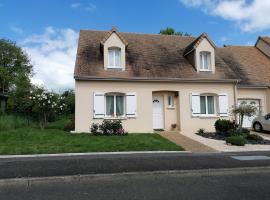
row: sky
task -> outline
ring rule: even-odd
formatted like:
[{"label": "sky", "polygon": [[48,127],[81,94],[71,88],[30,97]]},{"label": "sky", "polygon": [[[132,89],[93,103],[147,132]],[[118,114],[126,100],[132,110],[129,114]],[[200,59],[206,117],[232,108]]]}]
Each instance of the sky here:
[{"label": "sky", "polygon": [[258,36],[270,36],[270,0],[42,0],[0,0],[0,37],[14,41],[25,50],[29,56],[34,67],[35,74],[32,78],[32,82],[36,84],[44,84],[48,89],[56,91],[74,88],[73,71],[75,62],[78,38],[80,29],[106,30],[110,30],[112,26],[116,26],[119,31],[126,32],[149,33],[157,33],[162,29],[168,27],[172,27],[177,31],[188,32],[194,36],[198,36],[203,32],[207,32],[216,45],[220,47],[224,45],[254,45]]}]

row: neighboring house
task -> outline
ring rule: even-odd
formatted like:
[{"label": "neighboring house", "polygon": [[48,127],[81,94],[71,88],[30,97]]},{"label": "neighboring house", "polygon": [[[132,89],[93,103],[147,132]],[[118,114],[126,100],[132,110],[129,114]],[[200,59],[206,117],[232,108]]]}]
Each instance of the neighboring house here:
[{"label": "neighboring house", "polygon": [[[270,38],[259,37],[255,46],[226,46],[218,49],[205,32],[197,38],[192,37],[151,34],[121,33],[114,28],[110,31],[103,31],[81,30],[74,75],[76,99],[75,126],[76,132],[89,132],[90,127],[93,122],[100,122],[104,119],[122,119],[125,129],[130,132],[152,132],[156,129],[171,130],[172,124],[177,124],[178,130],[194,134],[200,127],[210,131],[214,129],[214,122],[220,118],[229,119],[234,117],[229,113],[234,106],[240,103],[253,104],[258,107],[261,113],[270,112]],[[251,126],[250,119],[245,119],[245,126]]]}]

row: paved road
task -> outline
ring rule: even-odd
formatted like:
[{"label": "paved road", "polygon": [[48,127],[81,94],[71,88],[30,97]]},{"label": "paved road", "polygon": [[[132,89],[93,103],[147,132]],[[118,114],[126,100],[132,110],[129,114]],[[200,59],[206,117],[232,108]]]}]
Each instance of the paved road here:
[{"label": "paved road", "polygon": [[205,154],[183,153],[157,154],[144,154],[122,155],[103,155],[56,157],[36,158],[0,158],[0,179],[22,177],[36,177],[59,176],[82,174],[101,174],[108,173],[152,171],[175,170],[203,169],[220,168],[254,167],[259,166],[270,166],[270,160],[240,161],[232,158],[233,155],[261,155],[270,156],[270,152],[252,152],[248,153],[217,153]]},{"label": "paved road", "polygon": [[115,176],[107,175],[100,177],[93,177],[88,179],[68,181],[68,180],[48,181],[32,182],[28,188],[26,184],[14,184],[7,186],[0,185],[0,199],[11,200],[32,200],[36,199],[41,200],[48,200],[52,199],[63,200],[144,200],[183,200],[187,199],[198,200],[208,199],[215,200],[235,200],[252,200],[256,199],[265,200],[270,200],[270,171],[259,171],[261,172],[240,173],[204,174],[190,174],[190,175],[174,173],[175,174],[166,174],[162,173],[156,174],[149,174],[119,175]]}]

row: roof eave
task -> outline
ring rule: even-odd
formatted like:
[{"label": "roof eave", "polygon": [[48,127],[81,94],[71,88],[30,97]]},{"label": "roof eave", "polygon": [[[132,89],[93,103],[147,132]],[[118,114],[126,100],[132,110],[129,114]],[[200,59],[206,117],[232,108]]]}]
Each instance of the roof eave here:
[{"label": "roof eave", "polygon": [[112,77],[105,77],[87,76],[74,76],[74,79],[77,81],[81,81],[79,80],[85,81],[89,80],[100,81],[133,81],[131,82],[138,81],[155,82],[159,81],[160,82],[187,82],[206,83],[237,83],[241,80],[237,79],[207,79],[189,78],[165,78],[159,77],[155,78],[139,77],[126,78]]},{"label": "roof eave", "polygon": [[270,88],[270,85],[238,85],[237,87],[241,89],[265,89]]}]

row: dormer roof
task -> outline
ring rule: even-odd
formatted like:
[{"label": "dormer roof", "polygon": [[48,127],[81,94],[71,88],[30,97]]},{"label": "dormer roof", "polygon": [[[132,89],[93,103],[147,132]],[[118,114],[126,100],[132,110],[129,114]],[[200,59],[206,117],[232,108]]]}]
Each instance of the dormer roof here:
[{"label": "dormer roof", "polygon": [[207,39],[209,43],[214,47],[212,48],[216,48],[216,47],[213,41],[209,38],[207,33],[205,32],[203,33],[198,37],[188,46],[186,48],[183,54],[183,56],[186,56],[187,55],[196,49],[196,47],[200,44],[203,39]]},{"label": "dormer roof", "polygon": [[129,45],[128,44],[128,43],[122,35],[120,34],[115,26],[112,27],[112,28],[105,36],[101,41],[101,44],[104,45],[104,44],[110,36],[114,33],[118,36],[125,46]]}]

